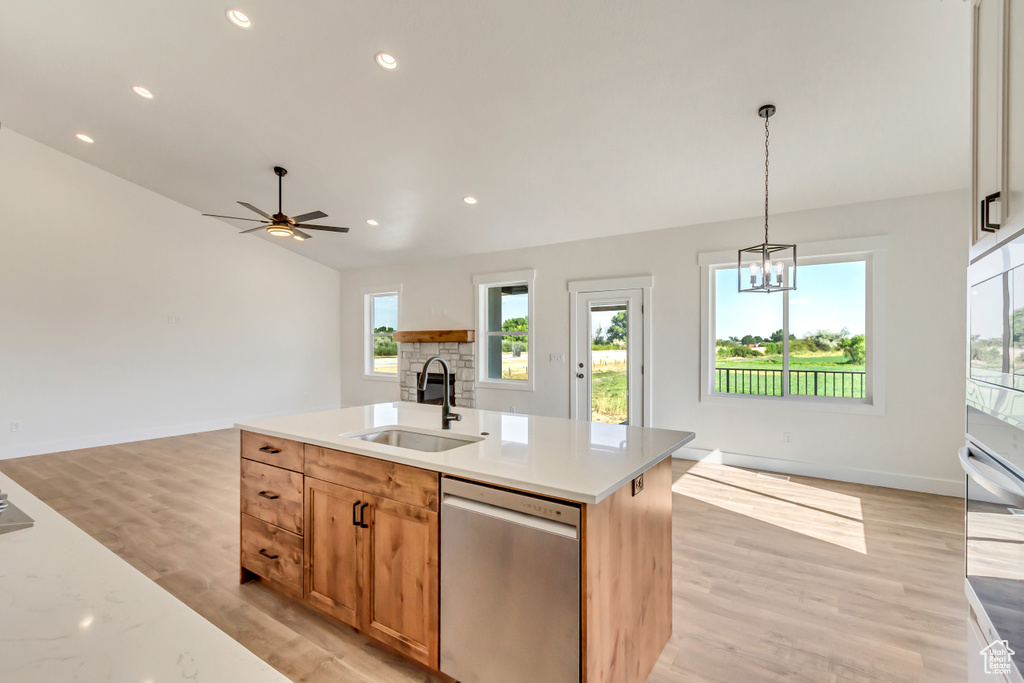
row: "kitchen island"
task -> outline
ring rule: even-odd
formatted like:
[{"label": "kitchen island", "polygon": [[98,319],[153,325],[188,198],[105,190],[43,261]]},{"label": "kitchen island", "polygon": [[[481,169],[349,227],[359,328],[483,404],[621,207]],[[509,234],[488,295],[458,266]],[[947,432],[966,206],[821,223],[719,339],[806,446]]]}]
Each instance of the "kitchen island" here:
[{"label": "kitchen island", "polygon": [[672,632],[671,454],[694,437],[692,433],[458,408],[463,420],[442,431],[439,407],[403,402],[371,405],[240,423],[242,492],[241,555],[242,581],[259,578],[271,588],[298,599],[433,671],[447,674],[441,655],[442,619],[458,619],[458,614],[441,614],[439,583],[444,559],[439,538],[445,533],[441,513],[446,482],[469,483],[536,497],[540,509],[545,500],[578,509],[579,572],[578,667],[580,681],[643,681],[648,675]]}]

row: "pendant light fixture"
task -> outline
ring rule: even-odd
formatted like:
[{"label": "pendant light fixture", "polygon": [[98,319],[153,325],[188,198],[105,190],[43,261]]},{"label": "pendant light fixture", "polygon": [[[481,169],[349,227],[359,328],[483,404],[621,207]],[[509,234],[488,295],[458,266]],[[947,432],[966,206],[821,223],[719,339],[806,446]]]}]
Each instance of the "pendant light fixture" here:
[{"label": "pendant light fixture", "polygon": [[768,227],[769,118],[776,112],[776,107],[770,103],[759,108],[758,115],[765,120],[765,184],[764,243],[738,250],[738,292],[770,292],[796,290],[796,244],[773,244],[769,242]]}]

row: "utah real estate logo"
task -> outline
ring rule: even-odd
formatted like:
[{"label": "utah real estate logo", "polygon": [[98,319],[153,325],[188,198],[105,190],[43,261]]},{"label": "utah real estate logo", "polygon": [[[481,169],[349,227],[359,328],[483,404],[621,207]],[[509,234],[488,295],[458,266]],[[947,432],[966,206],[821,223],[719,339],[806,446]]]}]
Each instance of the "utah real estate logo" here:
[{"label": "utah real estate logo", "polygon": [[1011,673],[1011,662],[1010,657],[1017,653],[1010,649],[1006,640],[996,640],[980,651],[980,655],[985,657],[985,668],[984,670],[986,674],[1005,674],[1007,675]]}]

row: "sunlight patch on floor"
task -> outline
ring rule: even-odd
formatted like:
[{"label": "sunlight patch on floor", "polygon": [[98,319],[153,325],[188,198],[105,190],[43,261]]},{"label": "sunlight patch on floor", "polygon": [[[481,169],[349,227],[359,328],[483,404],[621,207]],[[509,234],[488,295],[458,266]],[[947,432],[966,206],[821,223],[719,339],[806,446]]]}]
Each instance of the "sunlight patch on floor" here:
[{"label": "sunlight patch on floor", "polygon": [[757,477],[755,472],[723,465],[697,462],[673,483],[673,492],[782,528],[863,554],[867,554],[860,498],[798,483]]}]

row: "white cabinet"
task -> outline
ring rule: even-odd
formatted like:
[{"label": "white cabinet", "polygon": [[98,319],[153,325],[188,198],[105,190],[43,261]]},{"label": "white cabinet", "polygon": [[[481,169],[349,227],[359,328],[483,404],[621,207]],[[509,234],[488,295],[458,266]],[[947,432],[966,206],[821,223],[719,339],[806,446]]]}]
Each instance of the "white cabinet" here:
[{"label": "white cabinet", "polygon": [[1024,0],[974,0],[972,24],[972,240],[971,257],[975,257],[1024,228]]}]

